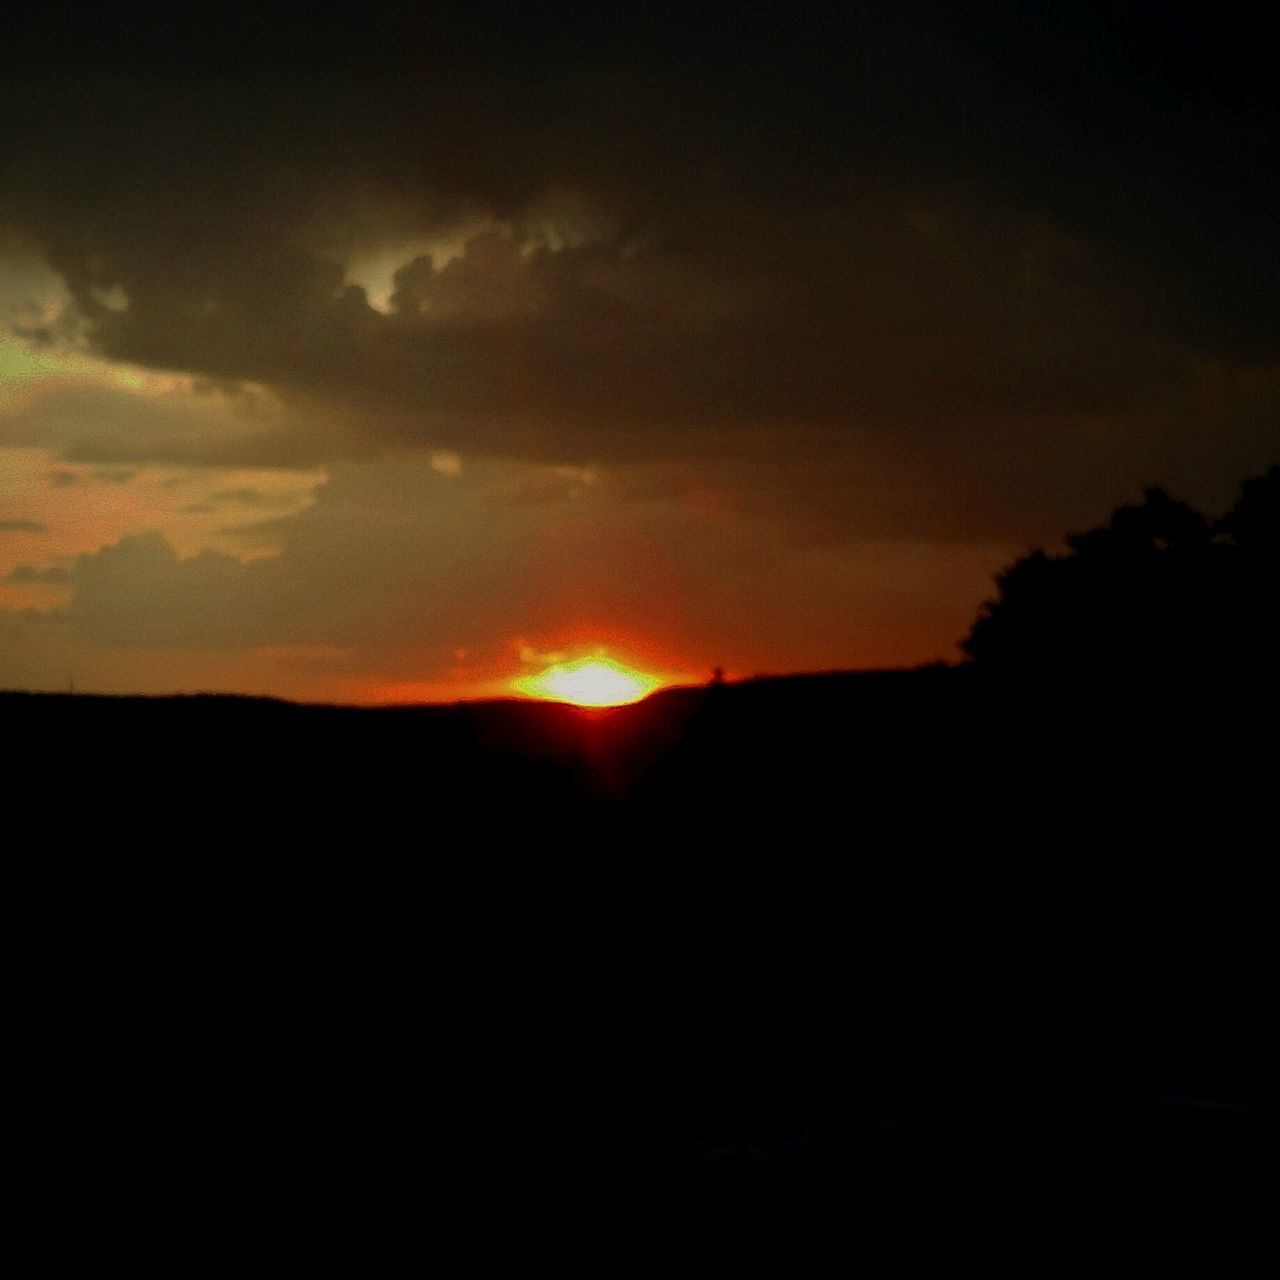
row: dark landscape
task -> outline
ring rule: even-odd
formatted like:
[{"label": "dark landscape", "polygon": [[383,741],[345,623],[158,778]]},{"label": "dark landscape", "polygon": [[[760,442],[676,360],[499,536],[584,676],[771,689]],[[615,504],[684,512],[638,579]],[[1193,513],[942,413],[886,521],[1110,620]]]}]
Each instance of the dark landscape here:
[{"label": "dark landscape", "polygon": [[[32,996],[47,1027],[52,1134],[91,1129],[86,1177],[103,1180],[101,1231],[120,1230],[120,1196],[148,1202],[172,1231],[222,1204],[306,1237],[305,1251],[359,1261],[402,1246],[422,1200],[463,1226],[478,1263],[509,1264],[537,1248],[582,1268],[694,1265],[775,1268],[999,1255],[1129,1257],[1137,1263],[1245,1259],[1268,1238],[1264,1090],[1276,767],[1274,542],[1195,525],[1180,542],[1160,521],[1186,509],[1151,495],[1047,568],[1044,594],[1004,592],[973,629],[969,664],[669,688],[633,706],[595,710],[519,700],[367,709],[220,697],[129,698],[4,694],[0,714],[26,765],[14,800],[49,816],[50,849],[13,859]],[[1036,618],[1059,609],[1057,576],[1074,565],[1075,661],[1031,654]],[[1090,631],[1086,603],[1120,583],[1142,608]],[[1255,530],[1273,530],[1275,471],[1250,489]],[[1020,662],[991,657],[978,642],[1008,630],[1021,636]],[[1232,612],[1247,608],[1255,626],[1251,659]],[[1215,592],[1217,621],[1193,609],[1195,590]],[[1170,631],[1166,608],[1201,619],[1194,631]]]},{"label": "dark landscape", "polygon": [[1277,708],[1234,684],[1134,694],[1048,682],[1005,688],[965,668],[815,677],[661,693],[634,707],[599,711],[518,702],[374,711],[222,698],[143,699],[6,695],[0,715],[37,775],[22,800],[51,816],[49,849],[10,862],[26,945],[21,988],[48,1030],[36,1051],[53,1143],[47,1177],[69,1176],[54,1153],[72,1135],[102,1193],[100,1231],[124,1231],[144,1201],[172,1232],[221,1206],[306,1236],[305,1252],[366,1261],[406,1232],[424,1198],[469,1224],[478,1258],[509,1262],[537,1245],[589,1266],[831,1261],[1129,1249],[1137,1259],[1244,1256],[1265,1237],[1263,1089],[1273,905],[1263,872],[1272,859],[1275,752],[1242,744]]},{"label": "dark landscape", "polygon": [[1261,5],[1143,0],[649,0],[646,4],[133,0],[102,6],[44,0],[7,7],[0,33],[0,738],[4,748],[8,1254],[37,1275],[441,1277],[940,1276],[962,1270],[1218,1280],[1275,1269],[1273,1090],[1280,739],[1280,114],[1273,21]]}]

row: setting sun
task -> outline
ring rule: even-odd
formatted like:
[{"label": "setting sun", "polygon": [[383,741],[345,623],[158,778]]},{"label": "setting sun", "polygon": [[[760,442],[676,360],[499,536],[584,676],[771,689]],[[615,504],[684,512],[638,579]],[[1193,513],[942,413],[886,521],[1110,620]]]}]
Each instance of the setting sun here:
[{"label": "setting sun", "polygon": [[612,659],[600,656],[592,656],[569,662],[554,664],[539,674],[522,678],[514,682],[516,690],[531,696],[587,707],[605,707],[622,705],[639,701],[661,684],[659,679],[623,666]]}]

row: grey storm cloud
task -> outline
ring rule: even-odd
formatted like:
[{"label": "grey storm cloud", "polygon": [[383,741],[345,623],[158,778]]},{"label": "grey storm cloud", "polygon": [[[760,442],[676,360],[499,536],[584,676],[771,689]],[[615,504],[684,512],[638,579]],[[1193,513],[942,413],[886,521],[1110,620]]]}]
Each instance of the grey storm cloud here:
[{"label": "grey storm cloud", "polygon": [[[931,510],[959,491],[1014,510],[1050,470],[1061,493],[1090,491],[1103,458],[1152,480],[1220,473],[1224,484],[1265,463],[1276,439],[1274,404],[1239,389],[1278,366],[1275,111],[1262,54],[1224,20],[1208,33],[1161,6],[1050,6],[1037,24],[1021,22],[1017,6],[811,4],[653,7],[623,23],[557,4],[524,16],[390,5],[300,24],[291,6],[203,9],[110,26],[99,16],[41,28],[0,92],[12,138],[0,161],[0,217],[38,244],[67,284],[94,348],[116,360],[275,389],[290,409],[286,421],[231,433],[111,427],[63,441],[75,461],[303,465],[417,445],[565,463],[759,459],[778,469],[764,506],[791,492],[838,524],[865,476],[911,471],[913,528],[942,530]],[[347,273],[353,260],[403,246],[385,311]],[[418,242],[460,236],[460,253],[425,253]]]}]

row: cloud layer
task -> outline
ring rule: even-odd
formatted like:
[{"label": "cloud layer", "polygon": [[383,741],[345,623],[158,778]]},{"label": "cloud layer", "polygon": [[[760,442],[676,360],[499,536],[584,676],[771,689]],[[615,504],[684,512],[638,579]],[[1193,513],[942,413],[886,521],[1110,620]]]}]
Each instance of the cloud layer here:
[{"label": "cloud layer", "polygon": [[[557,4],[524,13],[386,4],[323,20],[281,4],[68,16],[44,8],[21,17],[0,88],[10,144],[0,155],[0,297],[21,393],[0,402],[0,444],[75,478],[114,467],[124,496],[138,467],[203,468],[211,477],[178,513],[156,505],[155,538],[124,519],[70,575],[68,627],[99,644],[369,646],[315,603],[349,589],[383,593],[432,644],[472,651],[553,622],[510,570],[512,548],[551,518],[581,525],[572,554],[664,546],[667,578],[645,581],[650,600],[716,591],[757,554],[867,606],[856,567],[873,548],[921,593],[937,575],[920,558],[980,560],[1095,520],[1151,482],[1214,509],[1280,449],[1276,112],[1263,45],[1230,15],[1193,23],[1167,7],[983,5],[656,5],[626,16]],[[274,497],[230,473],[247,468],[329,469],[332,482],[313,510],[268,519]],[[44,587],[85,547],[55,538],[0,563]],[[446,637],[438,585],[446,540],[476,635]],[[363,474],[394,490],[397,471],[416,476],[412,501],[367,494],[358,530],[336,500]],[[837,649],[842,623],[815,602],[807,616],[825,640],[777,661],[795,666]],[[7,535],[62,527],[45,509],[2,512]],[[591,588],[603,610],[629,611],[603,566]],[[175,516],[207,520],[200,546],[173,536]],[[559,582],[569,570],[539,559],[520,570]],[[367,615],[396,630],[392,605],[365,601]],[[378,540],[384,520],[417,533]],[[586,473],[604,482],[580,502]],[[424,578],[401,572],[412,553]]]}]

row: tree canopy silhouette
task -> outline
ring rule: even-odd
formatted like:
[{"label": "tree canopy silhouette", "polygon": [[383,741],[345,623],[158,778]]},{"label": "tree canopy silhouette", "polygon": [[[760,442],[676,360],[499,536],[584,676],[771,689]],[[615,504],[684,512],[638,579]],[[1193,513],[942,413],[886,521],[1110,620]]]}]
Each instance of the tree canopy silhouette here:
[{"label": "tree canopy silhouette", "polygon": [[977,665],[991,669],[1147,676],[1218,672],[1254,675],[1272,667],[1280,647],[1280,468],[1277,464],[1264,475],[1245,482],[1238,500],[1224,517],[1214,522],[1159,488],[1146,489],[1142,503],[1118,508],[1105,526],[1067,536],[1064,555],[1034,549],[997,575],[998,597],[983,606],[961,648]]}]

